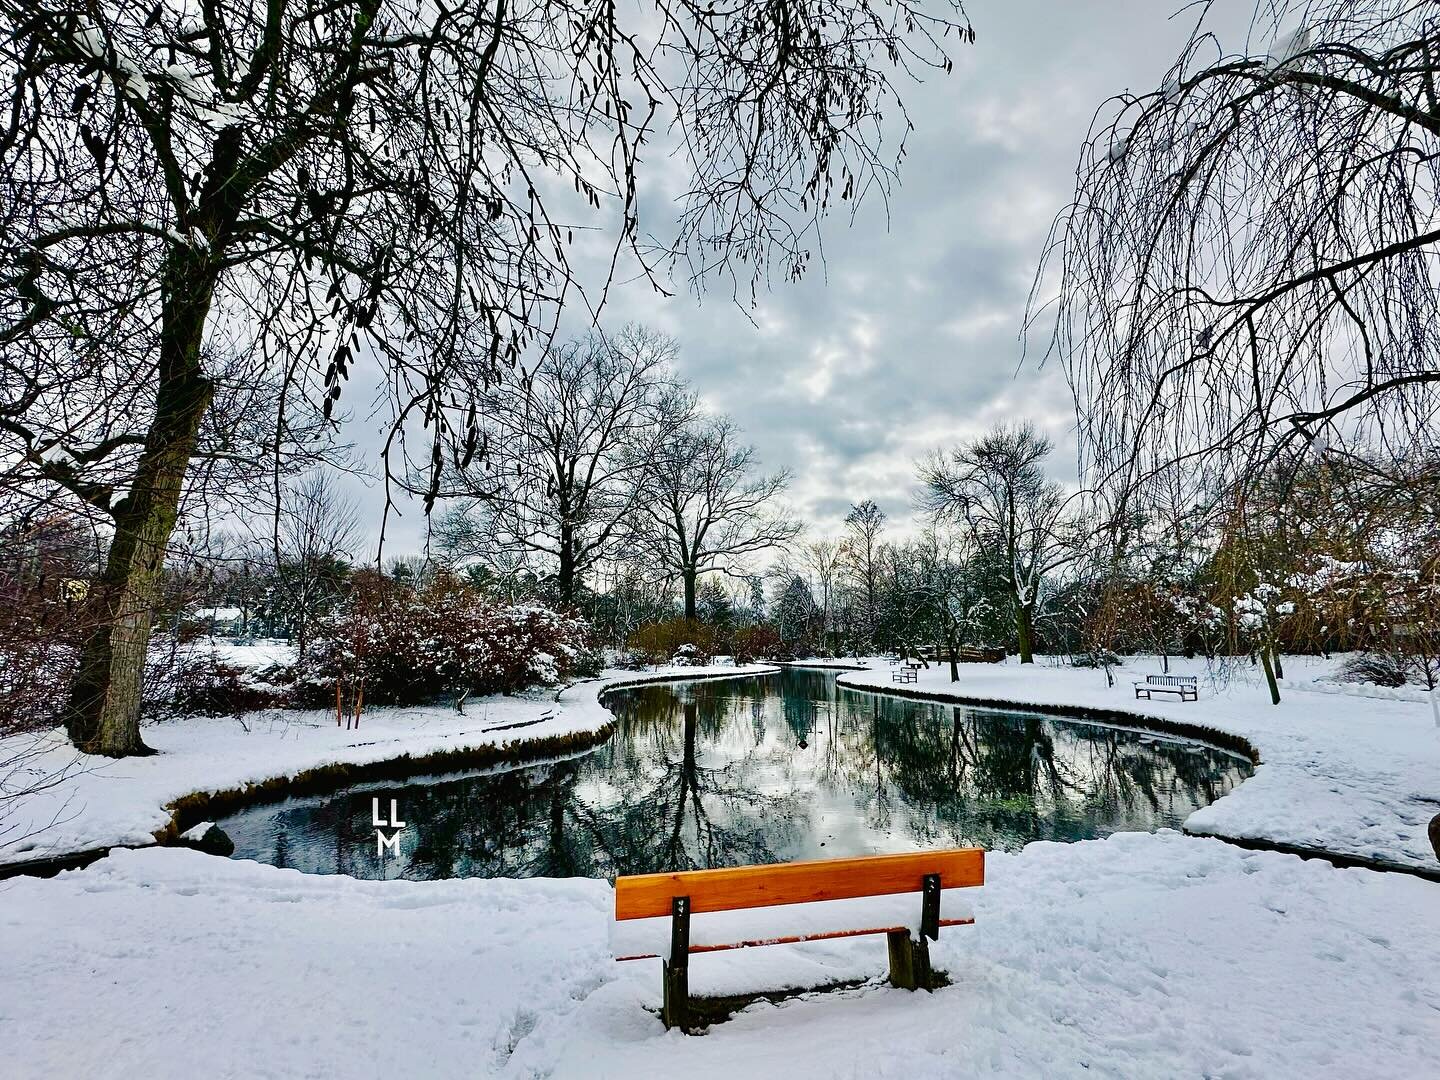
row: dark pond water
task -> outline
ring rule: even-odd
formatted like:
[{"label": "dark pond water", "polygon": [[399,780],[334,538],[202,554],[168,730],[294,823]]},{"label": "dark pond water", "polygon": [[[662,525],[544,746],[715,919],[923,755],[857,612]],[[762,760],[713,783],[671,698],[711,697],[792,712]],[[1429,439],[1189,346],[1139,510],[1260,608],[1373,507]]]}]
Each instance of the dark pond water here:
[{"label": "dark pond water", "polygon": [[[1016,849],[1034,838],[1067,841],[1180,825],[1191,811],[1222,796],[1252,772],[1249,761],[1209,746],[1047,716],[891,699],[837,688],[831,673],[791,671],[765,678],[636,688],[606,698],[620,719],[613,739],[593,752],[562,761],[501,772],[454,774],[367,785],[250,808],[218,822],[236,842],[236,856],[312,872],[384,877],[602,876],[975,844],[990,849]],[[372,815],[377,797],[385,819],[394,798],[402,822],[397,851],[379,852]]]}]

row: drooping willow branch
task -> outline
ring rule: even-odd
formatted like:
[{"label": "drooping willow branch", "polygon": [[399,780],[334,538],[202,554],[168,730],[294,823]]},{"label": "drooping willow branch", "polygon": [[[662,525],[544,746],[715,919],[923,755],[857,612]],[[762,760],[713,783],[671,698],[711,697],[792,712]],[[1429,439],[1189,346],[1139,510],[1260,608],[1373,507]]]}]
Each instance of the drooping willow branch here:
[{"label": "drooping willow branch", "polygon": [[1434,446],[1440,387],[1440,115],[1435,86],[1440,59],[1440,5],[1307,0],[1261,4],[1251,27],[1252,55],[1226,56],[1207,25],[1208,7],[1159,91],[1114,97],[1098,113],[1077,165],[1075,199],[1055,222],[1032,294],[1027,330],[1054,318],[1048,353],[1063,365],[1076,398],[1084,466],[1092,483],[1134,495],[1178,469],[1192,494],[1256,475],[1287,451],[1374,448],[1399,460]]}]

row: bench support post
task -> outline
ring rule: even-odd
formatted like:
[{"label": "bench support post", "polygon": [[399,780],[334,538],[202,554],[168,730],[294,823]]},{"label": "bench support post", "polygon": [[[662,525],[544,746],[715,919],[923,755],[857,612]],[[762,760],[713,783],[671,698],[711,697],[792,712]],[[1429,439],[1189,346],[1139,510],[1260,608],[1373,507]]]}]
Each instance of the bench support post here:
[{"label": "bench support post", "polygon": [[922,939],[938,940],[940,911],[941,887],[940,875],[932,873],[923,876],[922,897],[922,917],[920,930]]},{"label": "bench support post", "polygon": [[887,932],[889,956],[889,980],[891,985],[897,988],[912,990],[930,987],[930,964],[927,940],[923,937],[914,940],[908,930]]},{"label": "bench support post", "polygon": [[662,1020],[667,1029],[677,1027],[686,1028],[689,1024],[688,963],[689,948],[690,904],[688,897],[673,897],[672,902],[672,929],[669,955],[663,962]]},{"label": "bench support post", "polygon": [[932,979],[928,943],[932,939],[938,939],[941,881],[939,874],[928,874],[923,877],[921,934],[913,939],[909,931],[892,931],[887,934],[890,970],[889,982],[895,987],[912,990],[930,989]]}]

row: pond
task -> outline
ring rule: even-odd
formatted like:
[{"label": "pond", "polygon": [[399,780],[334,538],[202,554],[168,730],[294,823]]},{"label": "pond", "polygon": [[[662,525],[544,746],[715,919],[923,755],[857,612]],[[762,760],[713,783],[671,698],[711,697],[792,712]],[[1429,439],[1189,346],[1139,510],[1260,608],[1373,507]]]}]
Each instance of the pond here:
[{"label": "pond", "polygon": [[[247,808],[218,822],[236,843],[235,856],[316,873],[373,878],[580,876],[593,877],[969,845],[1012,851],[1035,839],[1070,841],[1180,825],[1193,810],[1218,799],[1251,773],[1249,760],[1205,744],[1039,714],[916,702],[845,690],[830,672],[789,670],[775,676],[643,687],[612,693],[605,702],[619,717],[613,739],[587,753],[560,761],[498,771],[459,773],[369,784]],[[392,798],[403,824],[396,848],[380,851],[372,818],[376,798],[387,821]]]}]

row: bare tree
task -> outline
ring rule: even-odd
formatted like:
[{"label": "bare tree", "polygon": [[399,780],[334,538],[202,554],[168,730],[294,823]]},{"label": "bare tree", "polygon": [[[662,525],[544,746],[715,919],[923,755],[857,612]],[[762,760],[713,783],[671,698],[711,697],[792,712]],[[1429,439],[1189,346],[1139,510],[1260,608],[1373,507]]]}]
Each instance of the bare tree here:
[{"label": "bare tree", "polygon": [[[818,222],[834,203],[889,189],[894,176],[882,108],[913,67],[949,68],[944,36],[971,38],[959,7],[824,0],[760,6],[669,2],[623,17],[614,5],[516,0],[453,6],[429,0],[218,0],[180,6],[97,0],[0,0],[8,27],[0,51],[6,105],[0,125],[0,460],[23,462],[44,494],[57,488],[107,519],[115,539],[91,596],[92,618],[67,710],[70,738],[89,751],[117,756],[147,752],[139,732],[139,688],[157,582],[201,433],[222,391],[216,368],[239,362],[280,384],[270,449],[278,454],[299,414],[331,416],[345,380],[359,363],[381,364],[394,420],[386,461],[410,418],[425,425],[432,499],[446,454],[466,465],[479,448],[478,395],[531,347],[549,340],[560,305],[576,292],[569,251],[578,224],[614,238],[612,265],[628,250],[644,276],[665,256],[690,257],[696,273],[801,274],[810,261]],[[680,156],[693,181],[681,200],[679,234],[656,250],[640,227],[638,190],[641,149],[668,118],[685,137]]]},{"label": "bare tree", "polygon": [[943,530],[930,526],[915,544],[914,555],[920,581],[931,605],[935,621],[943,636],[949,657],[950,681],[959,682],[958,666],[961,647],[979,630],[990,611],[990,603],[971,564],[970,535],[965,531]]},{"label": "bare tree", "polygon": [[469,506],[453,502],[431,525],[430,540],[437,562],[447,570],[456,573],[463,571],[467,576],[511,604],[524,597],[533,598],[544,568],[539,566],[533,551],[515,543],[485,503]]},{"label": "bare tree", "polygon": [[1076,558],[1079,552],[1067,514],[1069,501],[1059,484],[1047,478],[1042,465],[1053,449],[1049,441],[1027,424],[1016,428],[1002,427],[948,451],[938,451],[920,466],[921,505],[937,522],[958,524],[967,534],[972,550],[999,549],[1007,575],[1005,586],[1014,610],[1021,663],[1032,663],[1035,623],[1047,577]]},{"label": "bare tree", "polygon": [[270,554],[273,560],[272,604],[291,626],[299,659],[305,659],[311,626],[337,596],[359,537],[358,509],[354,500],[340,493],[329,474],[317,471],[286,487],[275,516]]},{"label": "bare tree", "polygon": [[676,432],[658,452],[647,486],[646,497],[639,502],[638,539],[668,575],[682,581],[685,619],[696,619],[696,581],[710,571],[748,578],[751,557],[766,551],[785,548],[800,534],[802,526],[775,503],[789,484],[788,472],[756,476],[754,447],[738,443],[738,430],[727,417],[712,417],[694,420]]},{"label": "bare tree", "polygon": [[1102,482],[1133,492],[1172,466],[1197,487],[1261,471],[1282,449],[1309,445],[1331,455],[1366,442],[1402,455],[1418,441],[1433,443],[1440,397],[1440,293],[1440,90],[1440,11],[1432,4],[1395,0],[1265,0],[1258,5],[1249,39],[1261,48],[1228,55],[1208,26],[1210,3],[1202,3],[1194,32],[1158,91],[1117,96],[1101,108],[1078,163],[1075,201],[1057,220],[1032,297],[1031,326],[1059,302],[1052,348],[1066,367],[1079,406],[1084,464]]},{"label": "bare tree", "polygon": [[[669,368],[677,349],[673,340],[634,324],[609,337],[598,333],[547,351],[518,387],[500,387],[492,397],[482,435],[493,448],[482,463],[474,463],[457,478],[456,493],[474,499],[474,511],[487,520],[474,534],[487,551],[493,546],[524,549],[545,565],[561,604],[574,605],[586,574],[598,561],[615,556],[622,531],[645,492],[644,479],[660,448],[694,412],[694,399],[675,379]],[[460,534],[458,521],[447,526],[452,549]],[[455,554],[475,554],[481,547],[461,547]]]},{"label": "bare tree", "polygon": [[879,595],[883,546],[881,538],[887,516],[872,499],[852,505],[845,521],[845,535],[842,545],[842,557],[850,575],[852,587],[859,599],[864,621],[864,639],[867,645],[873,647],[879,616]]},{"label": "bare tree", "polygon": [[812,592],[817,598],[821,628],[822,645],[828,653],[834,648],[830,638],[834,622],[834,603],[839,583],[840,559],[840,543],[830,539],[820,539],[803,545],[799,553],[800,561],[815,582]]}]

